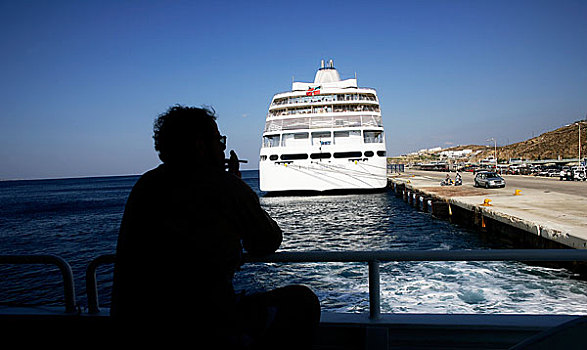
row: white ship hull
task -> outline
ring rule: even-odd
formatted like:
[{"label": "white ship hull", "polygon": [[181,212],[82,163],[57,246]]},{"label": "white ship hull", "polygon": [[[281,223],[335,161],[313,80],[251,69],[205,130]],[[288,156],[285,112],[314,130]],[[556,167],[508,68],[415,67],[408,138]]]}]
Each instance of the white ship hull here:
[{"label": "white ship hull", "polygon": [[261,162],[259,167],[260,179],[260,190],[267,192],[306,191],[366,190],[375,190],[387,187],[386,168],[386,157],[378,157],[376,151],[374,156],[369,158],[365,157],[358,159],[303,160],[267,162]]}]

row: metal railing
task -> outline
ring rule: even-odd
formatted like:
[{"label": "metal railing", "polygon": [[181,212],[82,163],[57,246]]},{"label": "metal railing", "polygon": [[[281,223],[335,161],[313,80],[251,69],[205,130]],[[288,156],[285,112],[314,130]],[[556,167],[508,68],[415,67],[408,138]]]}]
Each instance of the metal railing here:
[{"label": "metal railing", "polygon": [[[381,262],[411,262],[434,261],[509,261],[532,262],[556,262],[587,261],[587,250],[567,249],[500,249],[498,250],[458,250],[436,251],[349,251],[333,252],[323,251],[301,252],[280,252],[261,257],[255,257],[245,254],[244,261],[251,263],[294,263],[317,262],[364,262],[368,264],[369,274],[369,297],[370,319],[376,319],[380,318],[380,279],[379,268]],[[99,313],[97,285],[96,280],[96,268],[100,265],[114,262],[114,255],[103,255],[91,262],[86,273],[86,280],[88,295],[88,313]]]},{"label": "metal railing", "polygon": [[70,265],[65,260],[58,256],[54,255],[0,255],[0,264],[25,265],[40,264],[57,266],[62,274],[64,286],[64,291],[65,313],[75,313],[76,311],[75,291],[73,273]]},{"label": "metal railing", "polygon": [[115,254],[109,254],[107,255],[103,255],[91,261],[86,270],[86,291],[88,299],[88,313],[93,314],[99,313],[98,289],[97,288],[96,272],[97,268],[101,265],[107,264],[111,264],[115,262]]}]

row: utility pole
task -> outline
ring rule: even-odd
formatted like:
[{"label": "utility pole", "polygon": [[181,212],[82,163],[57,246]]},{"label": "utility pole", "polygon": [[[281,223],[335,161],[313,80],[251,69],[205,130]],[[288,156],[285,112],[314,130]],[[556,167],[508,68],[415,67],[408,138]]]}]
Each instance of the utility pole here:
[{"label": "utility pole", "polygon": [[486,141],[493,141],[494,143],[494,155],[495,167],[496,172],[497,170],[497,162],[496,145],[496,140],[493,138],[491,138]]}]

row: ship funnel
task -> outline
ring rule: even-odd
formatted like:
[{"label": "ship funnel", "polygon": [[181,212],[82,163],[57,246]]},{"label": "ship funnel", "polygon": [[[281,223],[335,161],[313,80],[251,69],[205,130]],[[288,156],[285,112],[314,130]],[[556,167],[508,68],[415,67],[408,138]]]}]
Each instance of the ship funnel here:
[{"label": "ship funnel", "polygon": [[337,82],[341,80],[338,72],[334,67],[333,59],[328,60],[328,67],[325,66],[325,60],[321,60],[321,67],[316,74],[314,81],[314,84],[319,84],[326,83]]}]

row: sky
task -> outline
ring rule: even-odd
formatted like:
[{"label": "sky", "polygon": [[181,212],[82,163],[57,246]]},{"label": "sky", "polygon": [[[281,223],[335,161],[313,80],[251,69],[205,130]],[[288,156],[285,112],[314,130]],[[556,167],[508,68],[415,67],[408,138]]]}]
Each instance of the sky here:
[{"label": "sky", "polygon": [[380,99],[388,155],[399,155],[426,148],[473,144],[508,144],[521,141],[587,117],[587,1],[556,0],[420,1],[221,1],[14,1],[0,0],[0,179],[29,179],[140,174],[160,164],[153,147],[152,128],[154,118],[174,104],[214,107],[220,131],[228,137],[228,147],[249,161],[243,169],[256,169],[267,110],[273,94],[290,90],[292,80],[312,82],[322,59],[332,59],[343,80],[357,75],[359,86],[375,88]]}]

